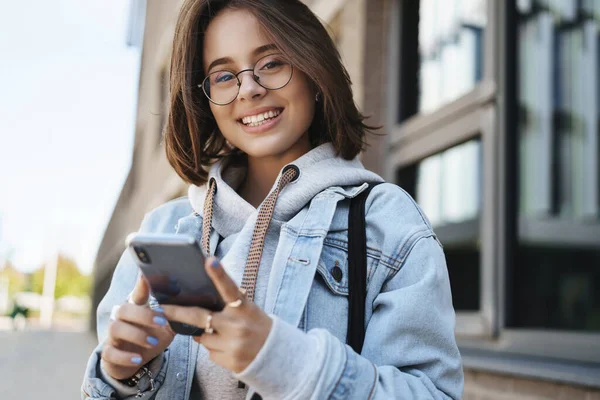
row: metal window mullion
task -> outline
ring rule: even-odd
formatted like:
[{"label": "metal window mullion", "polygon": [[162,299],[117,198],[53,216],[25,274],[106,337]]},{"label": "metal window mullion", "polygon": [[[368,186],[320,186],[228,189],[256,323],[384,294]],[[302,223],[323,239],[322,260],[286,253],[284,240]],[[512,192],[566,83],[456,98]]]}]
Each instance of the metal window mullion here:
[{"label": "metal window mullion", "polygon": [[489,337],[489,323],[480,311],[469,312],[465,311],[456,311],[456,325],[455,334],[461,338],[484,337]]},{"label": "metal window mullion", "polygon": [[497,317],[498,303],[496,274],[498,269],[498,258],[500,251],[498,245],[500,233],[498,229],[499,213],[501,192],[499,190],[499,169],[501,165],[498,150],[498,136],[495,125],[496,110],[494,104],[489,104],[481,113],[482,156],[483,160],[483,173],[480,181],[482,185],[481,191],[482,199],[480,234],[482,244],[480,257],[481,279],[481,287],[480,296],[481,312],[485,322],[486,334],[495,335],[500,331]]},{"label": "metal window mullion", "polygon": [[[402,43],[400,24],[401,16],[401,8],[398,0],[389,0],[388,10],[389,14],[388,22],[387,57],[386,71],[396,71],[396,73],[387,73],[388,80],[386,90],[385,88],[387,105],[385,114],[387,131],[390,132],[397,125],[400,94],[400,69],[404,67],[400,61],[400,47],[397,43]],[[394,181],[395,177],[396,166],[391,162],[389,150],[391,141],[391,136],[389,133],[385,138],[388,151],[385,157],[384,171],[383,176],[386,181]]]},{"label": "metal window mullion", "polygon": [[584,23],[583,32],[584,50],[582,64],[581,85],[593,88],[588,92],[592,95],[585,99],[583,112],[584,124],[584,141],[585,145],[583,149],[584,154],[583,161],[584,181],[582,199],[582,216],[591,219],[596,219],[600,214],[599,210],[600,204],[599,198],[600,194],[599,167],[599,134],[600,92],[599,88],[600,52],[598,35],[600,30],[600,25],[598,21],[589,20]]}]

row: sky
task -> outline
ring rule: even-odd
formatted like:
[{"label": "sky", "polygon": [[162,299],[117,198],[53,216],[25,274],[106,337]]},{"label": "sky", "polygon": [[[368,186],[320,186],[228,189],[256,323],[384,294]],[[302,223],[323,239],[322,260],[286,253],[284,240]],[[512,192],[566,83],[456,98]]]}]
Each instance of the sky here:
[{"label": "sky", "polygon": [[130,0],[40,0],[16,1],[0,0],[0,171],[0,267],[7,256],[19,270],[29,272],[38,268],[57,252],[73,258],[82,272],[90,274],[98,247],[131,164],[141,49],[127,46],[127,30]]}]

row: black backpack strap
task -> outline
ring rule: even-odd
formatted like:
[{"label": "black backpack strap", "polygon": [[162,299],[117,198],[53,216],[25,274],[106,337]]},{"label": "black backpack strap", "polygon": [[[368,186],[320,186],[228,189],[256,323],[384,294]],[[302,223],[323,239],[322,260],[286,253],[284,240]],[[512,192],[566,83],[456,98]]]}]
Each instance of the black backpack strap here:
[{"label": "black backpack strap", "polygon": [[[349,284],[349,307],[347,337],[347,344],[351,346],[356,353],[360,354],[362,350],[365,335],[364,322],[366,295],[367,271],[367,255],[366,234],[365,207],[366,201],[371,190],[376,186],[384,182],[369,184],[369,187],[358,195],[350,200],[350,207],[348,219],[348,262]],[[261,400],[262,398],[258,393],[254,393],[251,400]]]},{"label": "black backpack strap", "polygon": [[366,237],[365,204],[370,191],[380,183],[374,183],[350,201],[350,207],[348,219],[348,246],[349,302],[347,334],[347,344],[351,346],[356,353],[360,354],[362,350],[365,334],[364,322],[367,282],[367,250]]}]

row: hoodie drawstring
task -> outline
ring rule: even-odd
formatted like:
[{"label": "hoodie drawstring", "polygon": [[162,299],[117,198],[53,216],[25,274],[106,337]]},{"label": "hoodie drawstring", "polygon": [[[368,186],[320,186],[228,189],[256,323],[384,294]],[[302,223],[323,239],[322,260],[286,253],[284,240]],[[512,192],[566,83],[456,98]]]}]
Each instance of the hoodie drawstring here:
[{"label": "hoodie drawstring", "polygon": [[[272,218],[277,199],[280,192],[287,184],[297,179],[299,172],[296,166],[290,166],[284,170],[278,182],[276,187],[265,199],[260,207],[255,225],[242,281],[241,288],[246,291],[247,297],[250,301],[254,301],[254,294],[258,272],[263,251],[265,237]],[[216,192],[216,182],[213,177],[209,183],[209,188],[204,205],[204,220],[202,232],[202,246],[206,254],[210,254],[210,231],[212,224],[214,196]]]}]

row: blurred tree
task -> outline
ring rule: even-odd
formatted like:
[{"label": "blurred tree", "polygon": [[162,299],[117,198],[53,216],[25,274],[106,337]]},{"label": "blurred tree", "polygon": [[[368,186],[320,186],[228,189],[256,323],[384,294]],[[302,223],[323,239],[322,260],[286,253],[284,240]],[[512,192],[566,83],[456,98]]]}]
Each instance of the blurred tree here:
[{"label": "blurred tree", "polygon": [[[91,276],[82,274],[77,267],[75,262],[71,259],[65,256],[59,255],[57,270],[57,274],[55,292],[55,298],[59,298],[66,295],[81,296],[89,296],[92,282]],[[45,265],[32,273],[31,281],[31,291],[42,294],[43,290]]]},{"label": "blurred tree", "polygon": [[16,292],[19,292],[25,290],[28,282],[28,278],[26,274],[16,269],[13,264],[9,261],[5,261],[3,266],[0,269],[0,278],[8,278],[9,285],[8,289],[9,297],[12,298]]}]

